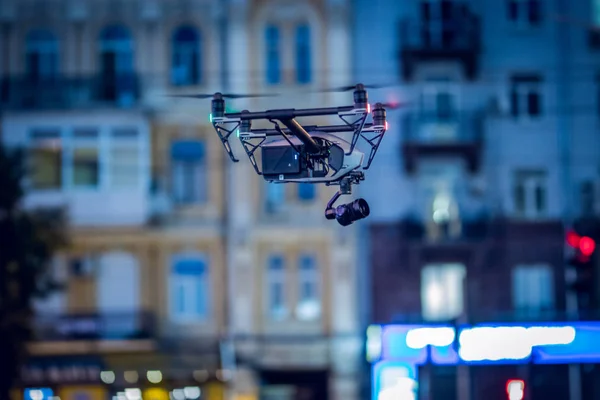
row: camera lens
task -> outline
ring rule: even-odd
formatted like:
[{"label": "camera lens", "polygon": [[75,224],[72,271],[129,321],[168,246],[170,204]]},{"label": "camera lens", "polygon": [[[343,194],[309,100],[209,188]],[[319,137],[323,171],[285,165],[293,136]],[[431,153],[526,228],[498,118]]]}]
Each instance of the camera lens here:
[{"label": "camera lens", "polygon": [[358,220],[365,218],[370,214],[370,209],[366,200],[362,199],[357,199],[352,202],[347,204],[341,205],[336,208],[336,219],[340,225],[347,226]]}]

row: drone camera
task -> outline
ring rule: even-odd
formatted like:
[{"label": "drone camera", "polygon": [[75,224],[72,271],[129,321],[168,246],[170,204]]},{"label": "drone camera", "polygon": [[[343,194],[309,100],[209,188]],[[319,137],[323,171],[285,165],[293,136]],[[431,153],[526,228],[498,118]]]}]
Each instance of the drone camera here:
[{"label": "drone camera", "polygon": [[345,204],[332,208],[327,209],[325,215],[328,220],[336,219],[339,224],[343,226],[347,226],[359,220],[367,217],[370,213],[370,209],[366,200],[359,198],[350,203]]}]

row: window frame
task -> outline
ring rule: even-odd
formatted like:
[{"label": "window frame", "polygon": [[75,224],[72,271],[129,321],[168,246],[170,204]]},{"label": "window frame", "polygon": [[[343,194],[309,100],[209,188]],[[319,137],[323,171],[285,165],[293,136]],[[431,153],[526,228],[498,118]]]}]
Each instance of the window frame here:
[{"label": "window frame", "polygon": [[[521,121],[525,120],[536,121],[544,118],[544,80],[541,74],[525,74],[518,73],[510,75],[509,86],[509,111],[510,115],[514,120]],[[532,113],[531,106],[528,98],[533,94],[537,100],[538,113]]]},{"label": "window frame", "polygon": [[[288,320],[291,312],[286,289],[287,289],[287,279],[289,270],[287,264],[285,253],[281,252],[273,252],[267,256],[265,264],[265,284],[266,288],[265,293],[265,315],[270,322],[280,322]],[[273,285],[279,285],[281,290],[281,303],[278,310],[274,310],[273,303]],[[281,262],[280,268],[273,268],[272,261],[278,258]]]},{"label": "window frame", "polygon": [[[210,202],[210,180],[209,165],[207,157],[207,141],[203,138],[176,138],[170,141],[170,175],[171,191],[174,202],[177,206],[182,207],[205,206]],[[193,142],[201,147],[201,152],[200,156],[193,160],[185,160],[174,157],[174,147],[179,143],[184,143],[187,142]],[[183,181],[183,187],[193,187],[198,190],[191,195],[192,200],[179,200],[177,193],[178,189],[178,180],[180,177]],[[193,184],[186,186],[186,174],[179,176],[178,171],[191,172]]]},{"label": "window frame", "polygon": [[307,21],[296,26],[295,33],[295,55],[296,61],[295,65],[296,83],[303,85],[307,85],[312,83],[312,64],[313,60],[312,53],[312,27]]},{"label": "window frame", "polygon": [[[170,85],[178,87],[201,85],[203,82],[202,54],[202,32],[194,26],[186,24],[174,28],[171,40]],[[186,57],[186,62],[192,64],[185,66],[188,70],[186,75],[191,75],[191,77],[179,83],[175,76],[176,61],[178,54],[180,57],[183,53]],[[177,36],[186,30],[193,34],[193,39],[189,41],[178,40]]]},{"label": "window frame", "polygon": [[[543,8],[542,1],[538,0],[506,0],[506,19],[511,26],[521,29],[532,28],[540,26],[543,21]],[[516,13],[515,17],[511,16],[513,6]]]},{"label": "window frame", "polygon": [[282,83],[283,76],[282,75],[282,47],[281,43],[282,35],[282,29],[277,24],[271,23],[267,23],[264,29],[265,57],[265,83],[268,85],[277,85]]},{"label": "window frame", "polygon": [[[322,289],[320,279],[319,257],[315,252],[309,251],[304,251],[298,255],[297,274],[297,287],[298,293],[295,311],[295,315],[298,320],[309,322],[320,320],[322,313]],[[300,308],[305,301],[315,301],[318,307],[318,313],[311,317],[302,317],[301,314]],[[303,297],[303,289],[305,284],[312,285],[313,296],[309,298]],[[311,264],[312,264],[310,270],[303,269],[303,265],[306,260],[310,260]]]},{"label": "window frame", "polygon": [[[556,303],[554,275],[554,270],[550,265],[541,263],[523,264],[515,265],[511,270],[511,300],[513,309],[518,313],[526,313],[526,315],[540,315],[546,312],[553,312],[556,308]],[[548,304],[544,305],[544,299],[538,299],[533,302],[531,301],[534,286],[540,289],[546,290],[547,300]],[[535,278],[543,280],[543,284],[535,285],[532,282],[535,272],[544,272]],[[519,276],[527,277],[523,283],[517,283]],[[526,291],[519,291],[519,287],[527,287]],[[518,306],[520,301],[527,304],[524,306]],[[528,294],[523,299],[519,299],[524,293]],[[530,303],[539,303],[533,307]]]},{"label": "window frame", "polygon": [[[467,300],[465,297],[465,288],[467,276],[467,270],[465,265],[460,263],[433,263],[422,266],[420,277],[420,288],[421,314],[423,319],[429,321],[448,321],[459,317],[466,312]],[[456,299],[460,304],[453,305],[456,310],[449,309],[450,300],[441,298],[438,300],[440,308],[436,317],[429,299],[431,286],[427,287],[430,281],[433,285],[437,280],[440,287],[451,281],[449,278],[455,270],[458,276],[453,277],[458,279],[460,283],[460,287],[455,290]],[[450,291],[447,288],[439,287],[440,295],[447,296]]]},{"label": "window frame", "polygon": [[[549,192],[550,186],[548,180],[549,180],[548,171],[541,169],[536,169],[518,168],[513,170],[512,179],[512,185],[511,189],[512,197],[513,215],[518,218],[531,220],[547,218],[549,214],[549,208],[548,201],[550,197]],[[521,191],[521,187],[523,191],[523,210],[519,209],[517,202],[517,191]],[[539,209],[537,203],[538,190],[543,189],[544,197],[542,201],[543,206]]]},{"label": "window frame", "polygon": [[[210,321],[212,317],[212,296],[213,292],[211,288],[211,268],[210,257],[209,253],[194,250],[190,251],[183,251],[172,253],[169,258],[168,270],[168,312],[169,318],[172,322],[181,323],[204,323]],[[193,282],[198,278],[202,281],[201,284],[205,290],[203,294],[204,300],[205,312],[201,314],[195,310],[197,312],[179,312],[176,308],[177,299],[174,298],[182,293],[176,293],[176,289],[182,289],[180,285],[185,284],[189,291],[194,286],[193,293],[188,293],[188,297],[193,297],[198,296],[199,292],[198,286],[200,282]],[[175,273],[174,269],[178,262],[189,260],[203,262],[204,270],[201,275],[192,277],[182,277]],[[188,302],[193,303],[197,306],[197,301],[190,301],[188,298]]]}]

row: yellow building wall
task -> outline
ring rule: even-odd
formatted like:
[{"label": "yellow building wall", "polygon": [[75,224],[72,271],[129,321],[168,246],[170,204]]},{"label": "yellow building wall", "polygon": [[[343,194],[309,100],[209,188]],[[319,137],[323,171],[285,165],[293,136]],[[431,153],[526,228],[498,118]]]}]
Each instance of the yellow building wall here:
[{"label": "yellow building wall", "polygon": [[84,386],[67,386],[61,387],[58,391],[58,396],[62,400],[77,400],[81,397],[79,397],[82,393],[88,396],[89,400],[105,400],[107,397],[107,391],[104,386],[96,385],[86,385]]},{"label": "yellow building wall", "polygon": [[[211,320],[207,322],[210,329],[216,331],[225,324],[226,276],[225,251],[224,239],[211,230],[195,229],[181,229],[172,231],[161,230],[157,231],[144,231],[120,233],[112,230],[78,233],[74,238],[71,255],[82,256],[88,254],[99,254],[111,251],[125,251],[133,254],[139,262],[140,300],[142,310],[155,312],[160,321],[168,318],[168,278],[171,265],[170,256],[181,251],[193,251],[206,254],[209,260],[209,274],[211,281]],[[71,312],[96,312],[96,279],[93,275],[88,277],[71,277],[67,286],[67,309]]]},{"label": "yellow building wall", "polygon": [[290,315],[289,320],[295,320],[294,308],[298,301],[298,260],[301,253],[308,252],[314,254],[317,258],[317,266],[319,274],[319,291],[321,302],[321,317],[314,322],[307,322],[306,325],[313,324],[319,324],[321,332],[328,332],[330,328],[329,319],[330,321],[331,304],[330,300],[331,296],[330,287],[332,283],[331,279],[330,240],[319,238],[313,238],[309,236],[301,240],[293,237],[277,240],[261,240],[256,243],[255,274],[255,294],[254,319],[260,324],[260,328],[265,329],[270,323],[265,309],[267,290],[266,274],[269,256],[275,253],[283,254],[285,258],[286,274],[286,298],[287,304],[290,308]]},{"label": "yellow building wall", "polygon": [[220,218],[225,213],[225,161],[230,162],[228,157],[212,125],[208,124],[208,108],[204,107],[206,115],[198,113],[198,119],[206,117],[206,123],[198,122],[189,126],[184,123],[167,122],[155,121],[152,129],[153,169],[156,174],[164,179],[163,183],[168,191],[171,186],[170,149],[172,141],[179,139],[197,139],[203,141],[206,146],[206,167],[208,171],[207,187],[208,199],[207,204],[203,204],[180,207],[174,210],[181,217],[202,217],[213,220]]}]

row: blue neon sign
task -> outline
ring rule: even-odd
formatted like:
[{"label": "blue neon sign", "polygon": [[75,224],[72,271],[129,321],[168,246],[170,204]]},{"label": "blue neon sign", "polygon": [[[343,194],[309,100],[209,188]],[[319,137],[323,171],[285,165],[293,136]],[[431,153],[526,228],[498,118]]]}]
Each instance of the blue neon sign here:
[{"label": "blue neon sign", "polygon": [[397,375],[418,383],[417,366],[430,363],[436,365],[489,365],[533,363],[540,364],[600,363],[600,322],[592,322],[558,323],[554,322],[541,324],[481,324],[473,326],[463,326],[456,328],[450,325],[393,325],[380,327],[378,337],[369,336],[368,341],[377,341],[381,350],[379,358],[373,360],[373,395],[375,400],[385,391],[395,390],[395,386],[390,386]]}]

